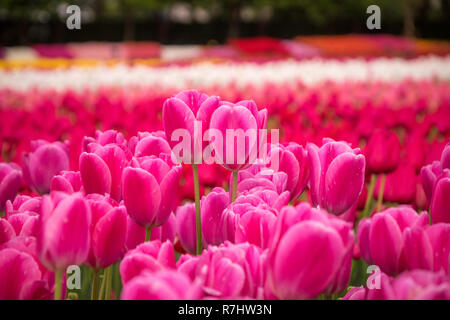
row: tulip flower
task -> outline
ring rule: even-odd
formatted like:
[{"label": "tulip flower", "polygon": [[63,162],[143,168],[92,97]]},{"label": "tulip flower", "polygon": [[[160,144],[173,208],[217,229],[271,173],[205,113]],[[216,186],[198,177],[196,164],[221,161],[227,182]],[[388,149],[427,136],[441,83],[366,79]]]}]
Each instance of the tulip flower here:
[{"label": "tulip flower", "polygon": [[329,291],[334,292],[341,290],[345,287],[349,280],[354,237],[350,224],[329,215],[325,212],[317,209],[312,209],[306,203],[293,208],[289,206],[282,210],[278,218],[269,252],[269,279],[275,295],[281,299],[312,299],[321,293]]},{"label": "tulip flower", "polygon": [[[134,158],[132,162],[132,166],[124,169],[123,176],[123,195],[124,203],[131,218],[138,224],[148,229],[159,226],[166,222],[174,208],[176,197],[176,193],[181,175],[181,165],[171,165],[170,160],[167,162],[159,158],[149,157]],[[146,239],[150,239],[150,233]]]},{"label": "tulip flower", "polygon": [[399,164],[401,147],[399,139],[395,132],[384,129],[379,129],[374,131],[369,140],[367,145],[364,150],[367,162],[367,171],[372,173],[367,200],[363,213],[363,217],[367,215],[372,197],[374,188],[376,181],[376,174],[381,174],[381,178],[376,208],[380,208],[383,201],[383,197],[386,179],[386,174],[395,170]]},{"label": "tulip flower", "polygon": [[367,263],[378,265],[382,271],[389,275],[394,275],[406,269],[402,256],[404,254],[406,229],[416,227],[425,227],[428,223],[428,216],[426,212],[418,214],[411,208],[407,206],[398,206],[400,207],[387,209],[376,214],[371,218],[363,218],[359,224],[357,235],[359,248],[362,256]]},{"label": "tulip flower", "polygon": [[5,208],[5,205],[8,200],[13,201],[22,183],[22,173],[19,167],[12,163],[11,164],[5,163],[0,163],[0,212]]},{"label": "tulip flower", "polygon": [[59,300],[61,293],[61,282],[62,272],[70,265],[75,265],[84,263],[88,257],[91,239],[89,231],[91,223],[91,211],[85,200],[78,194],[69,195],[62,193],[53,193],[49,196],[45,196],[43,199],[41,212],[38,223],[37,248],[37,253],[42,264],[47,268],[56,272],[56,281],[55,298]]},{"label": "tulip flower", "polygon": [[395,170],[398,167],[401,148],[399,138],[395,132],[384,129],[380,129],[374,131],[369,140],[364,152],[367,162],[367,169],[373,173],[387,173]]},{"label": "tulip flower", "polygon": [[185,204],[177,208],[176,212],[177,230],[178,238],[183,248],[188,252],[192,254],[196,254],[196,240],[195,217],[195,207],[194,203],[185,203]]},{"label": "tulip flower", "polygon": [[41,280],[41,272],[38,265],[35,261],[29,254],[17,250],[15,249],[7,248],[0,251],[0,300],[15,300],[27,298],[27,293],[29,286],[33,285],[35,282]]},{"label": "tulip flower", "polygon": [[136,248],[127,252],[120,265],[120,271],[122,282],[124,285],[137,276],[145,272],[156,272],[167,268],[171,269],[175,268],[175,258],[172,244],[168,241],[162,243],[158,240],[149,241],[137,246]]},{"label": "tulip flower", "polygon": [[52,178],[62,171],[69,169],[69,157],[67,144],[56,142],[51,143],[41,140],[31,141],[31,146],[32,152],[23,155],[22,159],[23,177],[28,186],[40,194],[44,194],[49,192]]},{"label": "tulip flower", "polygon": [[440,175],[442,171],[441,169],[441,165],[439,161],[434,161],[433,163],[425,166],[421,168],[420,175],[425,194],[429,203],[431,202],[433,189],[438,176]]},{"label": "tulip flower", "polygon": [[[175,139],[180,137],[176,135],[179,130],[183,130],[187,137],[188,148],[184,148],[182,157],[188,163],[192,164],[193,171],[195,199],[196,219],[196,233],[197,253],[200,254],[202,247],[201,223],[198,163],[202,163],[204,146],[203,141],[204,132],[209,129],[211,116],[219,105],[219,98],[215,96],[209,96],[200,93],[194,90],[187,90],[179,93],[173,97],[166,100],[163,106],[163,124],[167,140],[173,149],[177,144]],[[174,151],[175,157],[180,155]],[[197,127],[201,124],[201,128]]]},{"label": "tulip flower", "polygon": [[207,244],[218,245],[225,241],[221,223],[222,214],[224,210],[230,202],[229,197],[227,192],[221,188],[214,188],[210,193],[202,198],[201,207],[201,211],[202,219],[201,223],[202,229],[202,233],[204,240]]},{"label": "tulip flower", "polygon": [[80,172],[70,171],[63,171],[57,175],[52,178],[50,187],[51,191],[60,191],[65,192],[70,194],[75,192],[79,192],[82,188],[82,184]]},{"label": "tulip flower", "polygon": [[183,255],[177,263],[177,270],[191,277],[192,282],[196,280],[201,282],[205,293],[212,298],[233,298],[246,297],[260,299],[264,297],[264,288],[266,281],[265,264],[266,256],[260,248],[247,243],[242,243],[235,246],[229,242],[225,242],[219,246],[210,246],[204,250],[200,256]]},{"label": "tulip flower", "polygon": [[431,201],[430,205],[430,209],[431,221],[435,223],[441,222],[450,223],[450,208],[449,204],[450,194],[450,169],[445,169],[441,176],[437,178],[435,183]]},{"label": "tulip flower", "polygon": [[442,273],[435,273],[424,270],[414,270],[409,272],[404,272],[395,278],[391,278],[382,273],[380,276],[380,284],[379,288],[375,288],[353,287],[342,300],[450,300],[450,280]]},{"label": "tulip flower", "polygon": [[123,300],[183,300],[187,299],[191,300],[196,299],[201,299],[202,294],[198,285],[192,283],[190,279],[184,274],[179,272],[168,270],[164,270],[154,273],[144,273],[141,275],[134,278],[124,285],[121,298]]},{"label": "tulip flower", "polygon": [[308,156],[311,168],[310,184],[311,198],[313,205],[319,206],[331,213],[338,215],[348,210],[357,200],[362,190],[364,181],[365,159],[358,149],[352,149],[346,142],[337,142],[330,139],[324,139],[324,144],[319,149],[316,145],[310,144],[307,145]]},{"label": "tulip flower", "polygon": [[79,166],[84,189],[87,194],[93,193],[104,194],[106,193],[111,195],[115,200],[120,201],[122,197],[122,187],[121,183],[122,179],[122,171],[128,163],[127,156],[124,150],[118,146],[113,144],[102,146],[96,143],[91,143],[87,146],[88,152],[83,152],[80,156]]}]

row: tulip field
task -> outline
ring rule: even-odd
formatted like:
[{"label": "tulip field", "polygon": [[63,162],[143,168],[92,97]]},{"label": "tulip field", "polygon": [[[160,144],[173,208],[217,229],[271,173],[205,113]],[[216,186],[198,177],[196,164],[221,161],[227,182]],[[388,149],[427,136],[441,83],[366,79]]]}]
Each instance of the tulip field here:
[{"label": "tulip field", "polygon": [[423,299],[450,300],[450,55],[399,57],[310,56],[305,58],[281,57],[184,60],[157,64],[121,61],[86,64],[60,59],[58,63],[22,64],[0,63],[0,300],[121,300],[247,299],[406,300]]}]

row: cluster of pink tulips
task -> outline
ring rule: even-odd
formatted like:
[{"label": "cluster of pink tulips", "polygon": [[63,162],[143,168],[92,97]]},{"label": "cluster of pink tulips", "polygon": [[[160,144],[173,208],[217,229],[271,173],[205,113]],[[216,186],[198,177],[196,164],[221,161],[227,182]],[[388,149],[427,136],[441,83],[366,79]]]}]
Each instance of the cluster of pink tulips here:
[{"label": "cluster of pink tulips", "polygon": [[[0,299],[77,299],[77,291],[67,287],[70,266],[84,266],[82,277],[92,299],[450,299],[450,104],[448,84],[429,81],[406,81],[394,84],[334,83],[308,88],[299,83],[284,87],[268,83],[265,88],[249,87],[247,92],[255,96],[253,101],[237,87],[215,88],[218,95],[208,95],[191,89],[170,96],[171,90],[151,94],[130,88],[128,95],[112,88],[81,94],[71,90],[61,93],[39,92],[34,96],[3,90],[0,95],[3,105],[0,133],[3,161],[0,165],[0,209],[5,213],[0,219]],[[280,128],[280,143],[269,140],[265,147],[259,137],[254,145],[244,138],[244,157],[231,156],[224,162],[214,161],[239,147],[239,140],[212,141],[208,146],[202,138],[209,129],[226,135],[227,130],[260,130]],[[174,152],[179,141],[173,138],[178,128],[190,133],[188,156]],[[194,162],[210,147],[210,164]],[[250,158],[254,147],[265,157]],[[273,99],[270,90],[284,90],[282,94]],[[369,264],[374,272],[365,271]],[[201,122],[201,131],[194,129]]]}]

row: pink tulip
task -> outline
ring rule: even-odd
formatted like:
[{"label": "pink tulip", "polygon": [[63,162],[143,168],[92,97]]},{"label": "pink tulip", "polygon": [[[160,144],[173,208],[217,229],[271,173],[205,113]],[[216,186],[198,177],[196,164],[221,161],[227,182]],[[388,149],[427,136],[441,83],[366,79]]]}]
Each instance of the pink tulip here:
[{"label": "pink tulip", "polygon": [[[446,223],[438,223],[433,225],[426,228],[425,232],[432,248],[432,270],[436,272],[443,272],[448,275],[450,275],[450,225]],[[423,248],[429,250],[428,243],[429,242],[425,240],[423,244],[419,248]],[[428,257],[428,254],[424,249],[421,253]]]},{"label": "pink tulip", "polygon": [[0,212],[5,208],[5,205],[8,200],[13,201],[22,183],[22,173],[20,169],[17,165],[13,164],[4,163],[0,163]]},{"label": "pink tulip", "polygon": [[5,211],[5,215],[7,218],[11,215],[17,213],[33,213],[37,215],[40,213],[41,207],[42,197],[33,197],[22,195],[18,195],[13,202],[7,201]]},{"label": "pink tulip", "polygon": [[62,271],[70,265],[84,263],[88,255],[91,241],[89,230],[91,222],[91,211],[85,200],[78,194],[69,195],[62,193],[53,193],[49,196],[45,196],[43,199],[41,212],[38,223],[37,246],[37,252],[40,260],[44,266],[53,271]]},{"label": "pink tulip", "polygon": [[229,197],[227,192],[221,188],[214,188],[210,193],[202,198],[201,205],[201,218],[202,232],[204,240],[207,244],[218,245],[225,241],[224,234],[222,228],[221,222],[222,214],[224,210],[230,202]]},{"label": "pink tulip", "polygon": [[169,144],[165,137],[165,133],[162,131],[157,131],[152,133],[144,132],[139,132],[137,136],[132,137],[129,144],[130,146],[130,150],[135,157],[152,156],[160,157],[161,154],[171,155],[171,149]]},{"label": "pink tulip", "polygon": [[94,200],[89,199],[87,201],[91,209],[92,215],[92,220],[90,229],[91,237],[91,245],[89,255],[87,259],[87,264],[96,269],[103,269],[116,262],[120,259],[125,252],[125,245],[127,225],[127,215],[125,207],[122,206],[113,208],[107,201],[102,199]]},{"label": "pink tulip", "polygon": [[359,248],[362,256],[367,263],[378,265],[385,274],[394,275],[406,269],[405,262],[402,257],[404,253],[405,243],[405,235],[409,232],[407,229],[415,227],[425,227],[428,223],[428,216],[425,211],[418,215],[412,208],[405,206],[400,206],[396,208],[390,208],[376,214],[371,218],[365,218],[359,223],[357,236]]},{"label": "pink tulip", "polygon": [[52,178],[50,187],[51,191],[60,191],[65,192],[70,194],[72,193],[81,191],[82,186],[82,182],[80,172],[70,171],[63,171],[57,175]]},{"label": "pink tulip", "polygon": [[109,193],[113,199],[120,201],[122,197],[122,187],[121,183],[123,170],[128,163],[127,155],[122,148],[114,144],[109,144],[102,146],[96,143],[90,143],[87,147],[88,152],[83,152],[80,157],[80,161],[79,166],[84,189],[87,194],[94,193],[102,194]]},{"label": "pink tulip", "polygon": [[[266,129],[267,123],[267,109],[258,111],[256,104],[252,101],[246,100],[234,104],[227,102],[221,102],[221,106],[212,113],[210,123],[210,128],[221,134],[222,139],[214,139],[211,143],[215,152],[215,161],[220,164],[225,168],[232,171],[242,170],[254,163],[262,146],[263,141],[260,136],[260,130]],[[239,145],[240,138],[234,138],[231,145],[227,142],[227,130],[235,130],[233,132],[237,134],[237,130],[243,130],[243,133],[249,133],[249,135],[243,139],[244,145]]]},{"label": "pink tulip", "polygon": [[296,207],[287,207],[281,211],[276,224],[269,252],[268,268],[270,283],[275,295],[281,299],[311,299],[324,292],[337,292],[345,288],[349,280],[354,237],[350,224],[327,214],[326,212],[314,209],[305,203]]},{"label": "pink tulip", "polygon": [[51,143],[41,140],[31,141],[31,146],[32,152],[27,154],[23,154],[22,161],[23,173],[25,181],[29,187],[41,194],[49,193],[52,178],[62,171],[69,169],[69,157],[67,144],[56,142]]},{"label": "pink tulip", "polygon": [[195,255],[196,249],[196,230],[195,203],[186,203],[183,205],[178,207],[176,211],[177,231],[178,238],[183,248],[188,252]]},{"label": "pink tulip", "polygon": [[198,285],[192,283],[188,277],[182,273],[170,270],[164,270],[154,273],[149,273],[145,272],[138,276],[137,276],[124,285],[121,297],[122,300],[183,300],[187,299],[191,300],[196,299],[201,299],[202,295],[201,291]]},{"label": "pink tulip", "polygon": [[450,207],[449,203],[450,195],[450,169],[445,169],[441,175],[437,178],[435,183],[430,204],[430,213],[432,222],[435,223],[441,222],[450,223]]},{"label": "pink tulip", "polygon": [[84,137],[83,141],[82,150],[84,152],[89,152],[89,147],[87,146],[91,143],[96,143],[100,145],[100,146],[104,146],[112,144],[116,145],[125,150],[127,149],[127,142],[122,133],[115,130],[107,130],[103,132],[98,130],[96,130],[95,134],[95,138],[89,137]]},{"label": "pink tulip", "polygon": [[14,300],[27,298],[26,294],[27,292],[27,288],[35,282],[41,280],[41,272],[38,265],[35,261],[29,254],[10,248],[0,250],[0,300]]},{"label": "pink tulip", "polygon": [[310,144],[307,145],[308,156],[311,168],[310,184],[311,198],[313,205],[318,206],[333,214],[337,215],[346,212],[357,201],[363,187],[364,181],[365,159],[358,149],[352,149],[346,142],[337,142],[330,139],[324,139],[324,144],[319,149],[316,145]]},{"label": "pink tulip", "polygon": [[[164,102],[162,114],[163,120],[163,124],[167,140],[172,148],[179,143],[171,138],[175,130],[186,129],[190,136],[189,147],[190,145],[189,155],[190,163],[194,163],[194,159],[202,159],[203,147],[203,138],[205,131],[209,129],[211,116],[217,108],[219,104],[219,97],[214,96],[210,96],[200,93],[195,90],[186,90],[179,93],[173,97],[168,99]],[[201,129],[195,129],[195,121],[201,122]]]},{"label": "pink tulip", "polygon": [[442,172],[440,162],[436,161],[433,162],[433,163],[425,166],[421,168],[420,175],[422,183],[428,202],[430,203],[432,199],[432,194],[437,178],[441,173]]},{"label": "pink tulip", "polygon": [[17,236],[14,228],[6,219],[2,218],[0,218],[0,245],[7,242]]},{"label": "pink tulip", "polygon": [[394,279],[381,272],[380,279],[380,286],[371,288],[357,287],[351,289],[342,300],[450,300],[450,279],[442,273],[435,273],[424,270],[414,270],[409,272],[404,272]]},{"label": "pink tulip", "polygon": [[[396,170],[390,173],[386,174],[385,181],[385,185],[383,195],[383,200],[386,202],[398,203],[407,204],[411,204],[414,199],[416,189],[416,185],[412,182],[416,180],[416,174],[414,169],[411,165],[407,164],[401,164]],[[381,179],[378,179],[374,194],[375,198],[379,197]],[[405,181],[411,182],[410,183],[405,183]]]},{"label": "pink tulip", "polygon": [[175,258],[172,244],[168,241],[162,243],[158,240],[146,242],[127,252],[120,265],[120,271],[122,282],[124,285],[136,276],[138,276],[144,272],[154,272],[169,268],[175,268]]},{"label": "pink tulip", "polygon": [[401,148],[399,138],[395,132],[384,129],[380,129],[373,132],[364,151],[367,161],[367,169],[373,173],[383,173],[390,172],[396,169],[398,165]]},{"label": "pink tulip", "polygon": [[181,175],[181,165],[173,165],[159,158],[149,157],[143,157],[141,158],[134,158],[132,162],[132,167],[125,168],[123,175],[123,193],[124,203],[129,214],[135,222],[142,226],[149,227],[156,227],[162,225],[168,218],[174,208],[178,186]]},{"label": "pink tulip", "polygon": [[441,159],[440,161],[442,170],[449,169],[450,169],[450,140],[446,145],[441,155]]},{"label": "pink tulip", "polygon": [[292,142],[285,146],[279,145],[271,147],[270,154],[272,161],[271,165],[274,170],[283,172],[287,174],[287,179],[285,189],[290,192],[291,200],[295,200],[304,190],[309,180],[310,170],[307,152],[302,146]]},{"label": "pink tulip", "polygon": [[264,296],[264,287],[266,282],[265,263],[266,256],[260,248],[246,243],[236,245],[226,242],[217,247],[210,246],[202,252],[200,256],[183,255],[177,263],[178,271],[184,273],[190,277],[192,281],[200,281],[203,287],[204,292],[211,298],[224,298],[247,297],[262,299]]}]

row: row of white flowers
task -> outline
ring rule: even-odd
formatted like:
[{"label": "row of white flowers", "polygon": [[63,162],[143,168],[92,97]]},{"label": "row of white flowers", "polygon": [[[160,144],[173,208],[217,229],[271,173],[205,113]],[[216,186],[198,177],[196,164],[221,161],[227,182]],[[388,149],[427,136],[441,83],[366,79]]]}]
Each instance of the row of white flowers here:
[{"label": "row of white flowers", "polygon": [[80,89],[88,87],[133,85],[152,86],[165,86],[176,89],[182,89],[189,87],[214,86],[212,85],[224,86],[232,84],[238,86],[252,85],[256,86],[270,82],[275,83],[288,83],[294,81],[302,81],[306,84],[315,84],[330,80],[335,82],[358,81],[380,81],[393,82],[408,79],[425,79],[450,80],[450,56],[442,57],[428,56],[414,59],[388,58],[379,58],[370,60],[362,59],[348,59],[344,60],[328,59],[315,59],[299,61],[291,60],[276,61],[259,64],[250,62],[213,64],[208,62],[193,64],[186,66],[149,67],[140,65],[131,66],[127,65],[103,66],[85,68],[75,67],[67,69],[38,70],[34,69],[4,70],[0,71],[0,88],[8,88],[18,90],[27,90],[31,88]]}]

